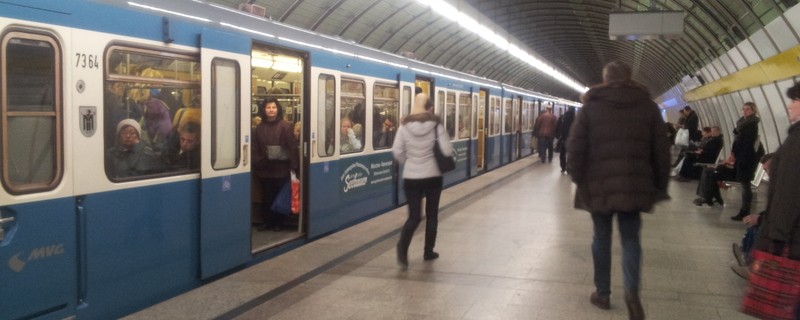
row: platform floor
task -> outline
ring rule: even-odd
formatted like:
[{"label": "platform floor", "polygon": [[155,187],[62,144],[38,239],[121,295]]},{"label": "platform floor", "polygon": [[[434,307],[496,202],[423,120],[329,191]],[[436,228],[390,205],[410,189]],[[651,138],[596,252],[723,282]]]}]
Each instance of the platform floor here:
[{"label": "platform floor", "polygon": [[[593,290],[591,250],[592,224],[588,213],[572,209],[574,186],[567,176],[561,174],[557,163],[541,164],[531,156],[448,189],[443,195],[437,247],[441,257],[434,261],[422,261],[424,221],[414,238],[409,255],[410,269],[403,271],[396,265],[395,246],[407,210],[403,207],[208,284],[192,291],[131,315],[125,319],[628,319],[623,297],[619,237],[614,237],[611,311],[599,310],[589,303],[589,295]],[[691,205],[697,182],[685,183],[673,181],[669,184],[672,201],[660,204],[653,214],[644,214],[642,236],[643,255],[642,300],[648,319],[750,319],[737,311],[747,282],[731,272],[731,244],[740,240],[746,228],[728,218],[739,210],[739,190],[722,191],[727,206],[710,208]],[[757,192],[754,211],[763,208],[763,192]]]}]

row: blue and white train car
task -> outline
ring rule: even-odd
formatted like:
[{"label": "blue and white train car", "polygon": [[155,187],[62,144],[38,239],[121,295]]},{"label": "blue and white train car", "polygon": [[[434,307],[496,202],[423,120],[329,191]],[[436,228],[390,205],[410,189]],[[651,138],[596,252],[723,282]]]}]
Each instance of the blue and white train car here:
[{"label": "blue and white train car", "polygon": [[[505,91],[500,83],[460,73],[326,37],[199,1],[158,1],[8,0],[0,2],[0,302],[0,319],[60,319],[70,317],[100,319],[120,317],[201,285],[212,278],[375,216],[404,203],[398,169],[391,156],[392,133],[408,113],[417,87],[431,95],[455,146],[458,168],[444,176],[450,186],[529,154],[522,146],[530,139],[536,93],[523,90]],[[270,96],[281,101],[285,119],[296,123],[299,137],[301,210],[284,218],[285,227],[279,231],[258,232],[259,185],[251,175],[251,129],[257,113],[256,103]],[[359,145],[344,147],[340,134],[346,126],[358,134]],[[176,157],[195,149],[198,154],[196,162],[176,162]]]}]

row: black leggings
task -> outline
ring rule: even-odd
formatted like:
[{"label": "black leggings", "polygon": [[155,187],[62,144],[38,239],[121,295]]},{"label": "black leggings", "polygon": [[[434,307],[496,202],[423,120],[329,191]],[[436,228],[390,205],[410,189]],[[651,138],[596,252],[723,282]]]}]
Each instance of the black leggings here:
[{"label": "black leggings", "polygon": [[425,252],[432,252],[435,245],[438,223],[438,207],[443,184],[443,180],[441,176],[438,177],[419,179],[404,179],[403,189],[408,200],[408,218],[402,229],[398,245],[401,254],[406,254],[412,238],[413,234],[421,221],[421,208],[422,198],[426,197],[426,217]]}]

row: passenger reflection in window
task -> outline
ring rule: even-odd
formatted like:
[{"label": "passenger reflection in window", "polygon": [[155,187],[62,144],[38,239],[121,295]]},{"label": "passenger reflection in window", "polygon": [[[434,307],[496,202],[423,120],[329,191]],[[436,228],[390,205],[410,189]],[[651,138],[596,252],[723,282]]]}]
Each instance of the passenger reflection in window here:
[{"label": "passenger reflection in window", "polygon": [[161,165],[152,149],[140,140],[142,130],[138,122],[132,119],[126,119],[119,122],[116,135],[117,139],[115,146],[108,150],[107,158],[107,172],[110,177],[115,178],[122,178],[158,172],[161,167]]}]

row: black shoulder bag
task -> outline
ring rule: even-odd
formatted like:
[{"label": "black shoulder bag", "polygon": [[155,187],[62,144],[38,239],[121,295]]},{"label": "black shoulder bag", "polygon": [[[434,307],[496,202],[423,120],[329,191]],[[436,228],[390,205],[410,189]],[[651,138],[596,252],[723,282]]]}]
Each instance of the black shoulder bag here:
[{"label": "black shoulder bag", "polygon": [[438,140],[438,122],[434,129],[435,137],[433,148],[433,153],[436,160],[437,165],[441,173],[449,172],[455,169],[455,163],[454,152],[452,152],[452,156],[448,157],[443,154],[440,148]]}]

